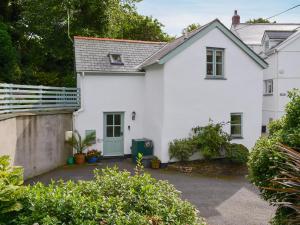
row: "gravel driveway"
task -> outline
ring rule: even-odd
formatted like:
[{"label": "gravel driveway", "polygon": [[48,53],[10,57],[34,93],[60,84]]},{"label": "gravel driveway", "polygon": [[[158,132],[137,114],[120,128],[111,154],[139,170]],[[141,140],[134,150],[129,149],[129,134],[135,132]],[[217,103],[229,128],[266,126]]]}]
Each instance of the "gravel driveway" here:
[{"label": "gravel driveway", "polygon": [[[260,199],[257,190],[242,176],[228,176],[224,177],[202,176],[195,174],[185,174],[175,171],[162,169],[158,170],[147,169],[155,178],[160,179],[167,180],[182,192],[182,197],[195,205],[200,210],[200,215],[207,219],[208,225],[266,225],[274,214],[274,208],[270,207],[267,202]],[[129,160],[106,160],[99,165],[69,166],[62,167],[45,174],[33,178],[26,181],[26,183],[33,183],[39,181],[47,184],[52,179],[56,180],[60,179],[67,180],[89,180],[93,178],[93,169],[97,168],[110,167],[116,165],[121,169],[126,169],[133,172],[133,166]]]}]

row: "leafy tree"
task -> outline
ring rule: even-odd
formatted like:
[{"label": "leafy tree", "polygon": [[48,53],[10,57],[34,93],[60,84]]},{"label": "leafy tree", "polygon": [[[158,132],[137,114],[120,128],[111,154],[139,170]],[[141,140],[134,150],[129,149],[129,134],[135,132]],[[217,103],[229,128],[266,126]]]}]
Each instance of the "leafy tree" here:
[{"label": "leafy tree", "polygon": [[[169,36],[165,34],[162,30],[163,25],[155,19],[137,14],[135,4],[141,0],[70,0],[66,1],[56,0],[23,0],[21,18],[18,30],[22,30],[24,34],[20,42],[22,47],[20,51],[23,67],[22,82],[30,84],[46,84],[50,85],[55,84],[59,86],[70,86],[75,84],[74,71],[74,59],[72,39],[74,35],[103,37],[116,38],[135,39],[157,41],[164,41],[169,40]],[[68,28],[68,14],[70,27]]]},{"label": "leafy tree", "polygon": [[[267,19],[261,18],[258,18],[254,19],[250,19],[247,21],[245,22],[248,23],[252,24],[261,23],[272,23]],[[276,23],[275,21],[274,23]]]},{"label": "leafy tree", "polygon": [[184,29],[183,29],[182,33],[183,35],[185,31],[190,32],[197,29],[201,27],[202,26],[198,23],[193,23],[189,25]]},{"label": "leafy tree", "polygon": [[19,68],[17,64],[17,57],[15,48],[13,47],[11,38],[4,25],[0,23],[0,82],[14,82],[18,83],[20,74],[20,72]]}]

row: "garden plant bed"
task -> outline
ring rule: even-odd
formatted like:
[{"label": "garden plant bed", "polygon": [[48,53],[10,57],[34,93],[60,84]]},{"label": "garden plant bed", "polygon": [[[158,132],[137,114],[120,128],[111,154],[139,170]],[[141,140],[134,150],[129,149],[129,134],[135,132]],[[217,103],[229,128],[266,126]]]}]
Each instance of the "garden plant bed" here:
[{"label": "garden plant bed", "polygon": [[192,168],[190,172],[193,173],[197,173],[202,175],[213,176],[236,176],[247,175],[248,172],[247,167],[245,164],[239,164],[233,163],[225,159],[216,159],[212,160],[199,160],[191,161],[184,163],[179,162],[168,165],[168,169],[173,170],[178,170],[182,172],[182,167],[188,168]]}]

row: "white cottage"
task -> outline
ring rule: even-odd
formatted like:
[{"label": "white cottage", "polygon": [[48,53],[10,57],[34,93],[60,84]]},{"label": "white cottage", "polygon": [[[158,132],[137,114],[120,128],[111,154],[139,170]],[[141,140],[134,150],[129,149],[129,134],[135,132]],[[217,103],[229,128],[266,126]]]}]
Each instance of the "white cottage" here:
[{"label": "white cottage", "polygon": [[104,38],[74,37],[76,70],[78,86],[81,90],[81,100],[82,106],[75,116],[75,128],[82,134],[90,132],[96,132],[97,139],[94,147],[103,150],[104,156],[123,156],[131,153],[130,147],[132,139],[145,137],[154,141],[154,153],[165,163],[169,162],[168,145],[173,139],[188,137],[192,127],[207,125],[210,118],[215,122],[233,122],[225,127],[237,143],[241,143],[248,147],[252,147],[260,135],[262,102],[263,89],[262,84],[263,69],[267,67],[267,63],[237,37],[218,20],[214,20],[198,29],[168,43],[108,39]]},{"label": "white cottage", "polygon": [[300,23],[264,23],[254,24],[240,23],[240,18],[236,10],[232,20],[231,30],[235,34],[251,48],[257,52],[269,64],[268,68],[264,70],[263,81],[263,86],[264,90],[263,95],[263,102],[262,121],[263,131],[266,131],[266,127],[271,120],[278,119],[284,115],[285,107],[289,100],[287,93],[294,88],[300,88],[300,71],[299,67],[300,53]]}]

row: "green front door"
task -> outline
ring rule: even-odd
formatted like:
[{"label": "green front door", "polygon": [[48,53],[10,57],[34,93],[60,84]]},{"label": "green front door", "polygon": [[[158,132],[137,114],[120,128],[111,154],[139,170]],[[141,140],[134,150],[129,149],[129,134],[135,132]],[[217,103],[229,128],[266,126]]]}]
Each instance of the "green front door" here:
[{"label": "green front door", "polygon": [[124,113],[117,113],[113,112],[115,113],[104,113],[104,130],[103,151],[103,155],[106,156],[120,156],[124,155],[124,140],[123,136],[124,124]]}]

